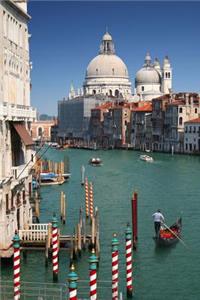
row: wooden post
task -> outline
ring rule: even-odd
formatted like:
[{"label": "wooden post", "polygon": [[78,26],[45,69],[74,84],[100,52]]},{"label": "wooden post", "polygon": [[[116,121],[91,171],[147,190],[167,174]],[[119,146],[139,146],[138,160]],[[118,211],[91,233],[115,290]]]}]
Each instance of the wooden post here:
[{"label": "wooden post", "polygon": [[96,232],[95,228],[96,230],[95,225],[95,219],[93,216],[91,219],[92,222],[91,227],[91,248],[95,248],[95,241]]},{"label": "wooden post", "polygon": [[100,242],[99,238],[100,240],[99,233],[99,216],[98,209],[99,208],[95,207],[95,220],[96,236],[96,253],[99,258],[100,254]]},{"label": "wooden post", "polygon": [[83,250],[87,249],[86,248],[86,222],[84,217],[83,219],[82,227],[83,239]]},{"label": "wooden post", "polygon": [[78,255],[81,256],[81,229],[80,224],[77,224],[77,241]]},{"label": "wooden post", "polygon": [[75,269],[73,264],[72,263],[70,270],[70,272],[68,276],[69,288],[69,293],[68,300],[78,300],[77,295],[77,283],[78,277],[76,273],[75,274]]},{"label": "wooden post", "polygon": [[133,248],[136,249],[137,247],[137,241],[138,237],[137,230],[137,220],[138,222],[137,217],[137,192],[134,192],[132,199],[132,224],[133,240]]},{"label": "wooden post", "polygon": [[88,184],[88,180],[86,177],[85,182],[85,204],[86,218],[90,217],[89,216],[89,193]]},{"label": "wooden post", "polygon": [[63,217],[63,191],[61,191],[60,196],[60,218],[62,221]]},{"label": "wooden post", "polygon": [[66,197],[64,193],[63,194],[63,211],[62,215],[63,215],[62,219],[62,223],[65,224],[66,220]]},{"label": "wooden post", "polygon": [[84,165],[82,165],[81,170],[81,185],[84,185],[85,179],[85,169]]},{"label": "wooden post", "polygon": [[90,207],[90,215],[91,221],[94,215],[94,206],[93,191],[93,187],[92,182],[90,182],[89,187],[89,193]]},{"label": "wooden post", "polygon": [[35,200],[35,215],[38,220],[39,220],[40,213],[39,204],[39,200],[37,197]]},{"label": "wooden post", "polygon": [[132,269],[132,234],[131,229],[129,224],[128,222],[125,234],[126,244],[126,284],[127,298],[132,298],[133,294],[133,290]]},{"label": "wooden post", "polygon": [[20,290],[20,240],[19,236],[16,230],[14,237],[12,241],[13,241],[14,254],[13,259],[13,267],[14,289],[14,300],[19,300],[20,298],[21,291]]}]

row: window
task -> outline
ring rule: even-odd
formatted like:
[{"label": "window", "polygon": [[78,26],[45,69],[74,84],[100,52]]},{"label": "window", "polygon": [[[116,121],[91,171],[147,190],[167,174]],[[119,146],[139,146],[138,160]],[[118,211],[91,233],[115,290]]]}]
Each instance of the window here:
[{"label": "window", "polygon": [[170,72],[168,72],[168,78],[170,78]]},{"label": "window", "polygon": [[188,150],[188,144],[186,142],[185,147],[185,149]]},{"label": "window", "polygon": [[195,113],[197,113],[197,108],[195,108]]},{"label": "window", "polygon": [[179,113],[182,113],[182,107],[179,108]]},{"label": "window", "polygon": [[96,69],[96,75],[98,75],[98,69]]},{"label": "window", "polygon": [[114,75],[114,68],[112,68],[112,75]]},{"label": "window", "polygon": [[96,94],[96,90],[93,90],[93,94],[95,95]]},{"label": "window", "polygon": [[144,86],[143,87],[142,85],[141,90],[144,91]]},{"label": "window", "polygon": [[196,133],[196,127],[194,125],[193,129],[193,133]]},{"label": "window", "polygon": [[179,120],[179,125],[182,125],[183,121],[182,117],[180,117]]},{"label": "window", "polygon": [[189,132],[188,131],[188,127],[186,125],[185,129],[185,133]]}]

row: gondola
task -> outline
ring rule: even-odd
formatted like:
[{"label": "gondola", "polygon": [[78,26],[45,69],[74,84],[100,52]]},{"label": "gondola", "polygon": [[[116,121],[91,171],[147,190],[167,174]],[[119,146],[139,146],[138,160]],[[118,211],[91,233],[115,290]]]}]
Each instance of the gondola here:
[{"label": "gondola", "polygon": [[[161,226],[161,228],[159,233],[159,237],[155,237],[153,238],[157,246],[163,246],[165,247],[170,246],[178,242],[181,234],[182,224],[182,218],[179,218],[174,224],[170,226],[170,231],[169,229],[164,227],[165,226]],[[174,233],[174,234],[172,233],[173,231]]]}]

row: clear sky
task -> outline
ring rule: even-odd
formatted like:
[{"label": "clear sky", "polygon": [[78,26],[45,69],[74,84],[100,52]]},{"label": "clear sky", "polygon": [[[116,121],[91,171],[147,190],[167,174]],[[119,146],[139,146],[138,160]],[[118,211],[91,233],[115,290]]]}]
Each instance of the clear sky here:
[{"label": "clear sky", "polygon": [[158,57],[161,63],[165,55],[169,56],[173,69],[173,91],[200,91],[200,2],[146,2],[114,1],[110,2],[60,1],[30,1],[28,8],[32,19],[29,25],[29,30],[32,35],[30,42],[31,61],[33,62],[33,68],[31,73],[32,81],[32,106],[36,107],[40,113],[45,113],[57,116],[57,101],[68,95],[70,83],[73,81],[75,88],[82,87],[87,66],[91,59],[97,55],[102,37],[107,27],[115,43],[116,54],[122,58],[128,67],[130,77],[133,87],[136,72],[142,66],[146,51],[150,51],[152,58]]}]

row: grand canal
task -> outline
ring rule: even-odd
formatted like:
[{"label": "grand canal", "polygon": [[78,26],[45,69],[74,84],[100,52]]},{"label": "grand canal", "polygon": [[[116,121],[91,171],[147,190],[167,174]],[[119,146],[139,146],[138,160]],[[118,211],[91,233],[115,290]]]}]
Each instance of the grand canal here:
[{"label": "grand canal", "polygon": [[[50,222],[54,211],[59,213],[59,194],[62,189],[67,195],[67,220],[66,225],[61,226],[62,232],[71,233],[78,219],[80,205],[84,208],[84,188],[80,185],[81,177],[80,173],[81,165],[85,165],[87,178],[94,183],[94,196],[95,206],[98,206],[100,214],[101,255],[99,271],[99,280],[111,281],[111,246],[112,234],[116,232],[120,242],[119,268],[120,276],[120,289],[125,297],[125,282],[124,233],[127,221],[131,221],[130,201],[133,191],[138,190],[138,248],[134,255],[134,286],[135,292],[134,299],[141,300],[174,299],[200,299],[200,286],[199,282],[200,274],[200,241],[198,233],[200,226],[200,157],[184,156],[153,153],[154,163],[148,163],[139,160],[140,152],[126,151],[90,151],[69,149],[64,151],[50,150],[46,153],[49,159],[60,160],[65,155],[69,156],[71,177],[68,183],[61,186],[43,187],[41,191],[41,223]],[[179,242],[175,247],[167,249],[156,249],[152,237],[154,233],[152,218],[153,212],[159,208],[164,212],[166,222],[169,226],[181,214],[183,218],[183,232],[182,237],[187,247]],[[52,274],[51,263],[47,269],[44,263],[44,252],[29,252],[26,261],[22,262],[21,278],[25,281],[52,282]],[[60,257],[60,266],[59,283],[65,283],[69,269],[69,253],[62,251]],[[76,264],[76,270],[80,279],[88,279],[88,252],[86,251]],[[2,279],[7,280],[12,280],[12,265],[5,264],[2,268]],[[104,166],[97,168],[88,165],[88,160],[93,156],[98,156],[102,158]],[[101,289],[101,299],[111,300],[111,289]]]}]

